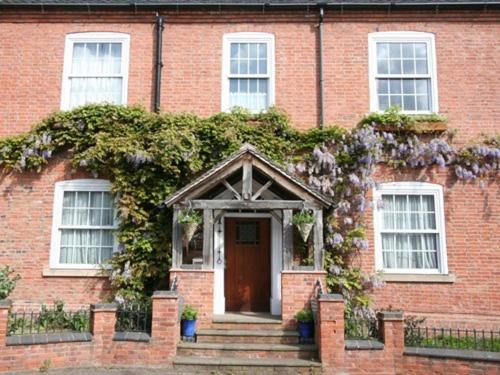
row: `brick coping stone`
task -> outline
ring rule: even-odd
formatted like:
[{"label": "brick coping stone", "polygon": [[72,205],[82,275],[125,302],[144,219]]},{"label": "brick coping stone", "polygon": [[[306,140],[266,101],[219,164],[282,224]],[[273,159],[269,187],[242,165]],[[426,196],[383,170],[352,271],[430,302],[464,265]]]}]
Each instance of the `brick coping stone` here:
[{"label": "brick coping stone", "polygon": [[345,349],[348,350],[383,350],[385,345],[381,342],[375,339],[346,339],[345,342]]},{"label": "brick coping stone", "polygon": [[11,346],[28,345],[64,343],[71,342],[88,342],[92,341],[92,334],[89,332],[61,332],[57,333],[46,333],[23,335],[8,336],[6,339],[6,345]]},{"label": "brick coping stone", "polygon": [[472,350],[455,349],[437,348],[406,347],[404,351],[404,355],[411,356],[416,356],[440,358],[447,358],[463,360],[474,361],[478,361],[495,362],[500,363],[500,352],[491,352]]},{"label": "brick coping stone", "polygon": [[151,338],[149,334],[145,332],[129,332],[126,331],[122,332],[115,332],[114,336],[113,337],[113,341],[123,341],[142,342],[149,342]]}]

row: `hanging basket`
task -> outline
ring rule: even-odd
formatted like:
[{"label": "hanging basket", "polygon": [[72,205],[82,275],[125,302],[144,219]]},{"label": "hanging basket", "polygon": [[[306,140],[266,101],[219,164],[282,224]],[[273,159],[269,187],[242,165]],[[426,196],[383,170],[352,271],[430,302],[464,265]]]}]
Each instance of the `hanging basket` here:
[{"label": "hanging basket", "polygon": [[314,225],[314,223],[298,223],[300,224],[296,224],[296,226],[304,242],[307,242],[308,239],[311,231]]},{"label": "hanging basket", "polygon": [[191,223],[185,223],[183,224],[184,236],[187,241],[190,242],[193,237],[195,233],[198,228],[199,224],[194,222],[189,222]]}]

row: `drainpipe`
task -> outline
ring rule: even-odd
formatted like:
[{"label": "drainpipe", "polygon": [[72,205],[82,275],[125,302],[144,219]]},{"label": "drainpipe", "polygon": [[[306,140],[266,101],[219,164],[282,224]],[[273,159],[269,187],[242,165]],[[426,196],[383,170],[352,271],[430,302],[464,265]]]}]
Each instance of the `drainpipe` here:
[{"label": "drainpipe", "polygon": [[156,46],[155,69],[155,80],[154,103],[154,112],[159,112],[160,110],[161,82],[161,75],[163,66],[162,57],[162,44],[164,25],[164,18],[157,13],[156,16]]},{"label": "drainpipe", "polygon": [[319,128],[324,128],[324,87],[323,64],[323,29],[324,9],[322,5],[319,10],[318,40],[319,44],[319,62],[318,60],[319,68]]}]

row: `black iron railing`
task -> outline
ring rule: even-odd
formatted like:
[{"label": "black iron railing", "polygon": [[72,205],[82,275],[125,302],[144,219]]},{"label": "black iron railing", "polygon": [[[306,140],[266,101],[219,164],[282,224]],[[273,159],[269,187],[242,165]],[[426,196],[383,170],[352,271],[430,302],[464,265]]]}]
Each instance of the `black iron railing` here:
[{"label": "black iron railing", "polygon": [[369,316],[345,315],[344,326],[345,324],[344,334],[346,339],[361,339],[365,340],[370,339],[378,339],[379,337],[378,321],[375,316]]},{"label": "black iron railing", "polygon": [[89,310],[67,311],[59,309],[48,309],[44,307],[41,311],[17,312],[13,312],[9,313],[8,323],[7,336],[13,336],[33,334],[46,333],[75,332],[88,332],[90,328],[90,315]]},{"label": "black iron railing", "polygon": [[451,349],[458,349],[475,350],[496,352],[500,352],[500,331],[469,329],[458,329],[427,327],[407,327],[405,329],[405,345],[412,347],[446,348]]},{"label": "black iron railing", "polygon": [[152,313],[152,306],[150,301],[143,303],[132,303],[120,304],[117,309],[117,318],[115,328],[115,332],[140,332],[151,333]]}]

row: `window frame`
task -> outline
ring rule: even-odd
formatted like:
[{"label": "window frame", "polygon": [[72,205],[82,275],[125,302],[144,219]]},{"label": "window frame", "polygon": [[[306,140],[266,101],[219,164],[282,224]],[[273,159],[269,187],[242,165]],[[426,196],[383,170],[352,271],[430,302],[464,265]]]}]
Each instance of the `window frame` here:
[{"label": "window frame", "polygon": [[71,33],[66,35],[65,44],[62,82],[61,105],[61,110],[70,110],[71,86],[71,74],[74,43],[121,43],[122,47],[121,68],[121,74],[109,74],[104,77],[110,77],[114,76],[118,78],[122,78],[122,88],[121,105],[127,105],[128,89],[130,43],[130,35],[125,33],[109,32],[86,32],[82,33]]},{"label": "window frame", "polygon": [[[55,184],[54,195],[53,213],[52,218],[52,228],[50,252],[50,269],[57,269],[93,270],[101,269],[102,267],[109,268],[109,266],[101,264],[74,264],[60,263],[61,233],[61,229],[65,228],[61,225],[62,217],[64,192],[69,191],[102,192],[111,192],[111,184],[108,180],[90,179],[76,179],[72,180],[60,181]],[[117,230],[119,222],[118,222],[116,205],[115,203],[113,212],[114,218],[114,222],[113,226],[100,226],[101,229]],[[113,233],[113,253],[117,252],[118,246],[115,233]],[[93,225],[90,229],[95,228]],[[114,200],[116,204],[116,196]]]},{"label": "window frame", "polygon": [[[390,274],[440,274],[438,275],[448,274],[445,223],[444,208],[443,187],[437,184],[422,182],[390,182],[388,183],[382,183],[373,189],[373,212],[374,228],[375,250],[375,266],[377,271],[381,270],[385,273]],[[437,260],[438,264],[438,269],[418,269],[384,268],[383,262],[382,239],[382,218],[383,209],[378,208],[378,203],[383,195],[409,195],[407,194],[422,195],[430,195],[434,196],[436,228],[439,235]]]},{"label": "window frame", "polygon": [[231,43],[267,43],[267,61],[268,67],[266,76],[257,74],[248,76],[248,78],[268,78],[268,99],[267,108],[271,107],[275,105],[275,38],[273,34],[260,32],[238,32],[236,33],[223,34],[222,72],[221,105],[221,109],[223,112],[227,112],[231,110],[229,97],[230,97],[229,88],[230,78],[243,78],[238,75],[232,75],[230,72],[230,51]]},{"label": "window frame", "polygon": [[[435,42],[435,35],[432,33],[408,31],[393,31],[391,32],[376,32],[368,34],[369,54],[369,80],[370,102],[370,112],[379,112],[383,111],[379,107],[376,82],[378,78],[402,78],[425,78],[430,79],[431,93],[430,104],[431,108],[427,111],[421,111],[417,110],[411,111],[402,111],[403,113],[412,114],[424,114],[439,113],[437,74],[437,66]],[[413,74],[411,75],[402,73],[398,75],[388,74],[377,74],[377,43],[392,43],[425,43],[427,46],[428,68],[428,74]]]}]

